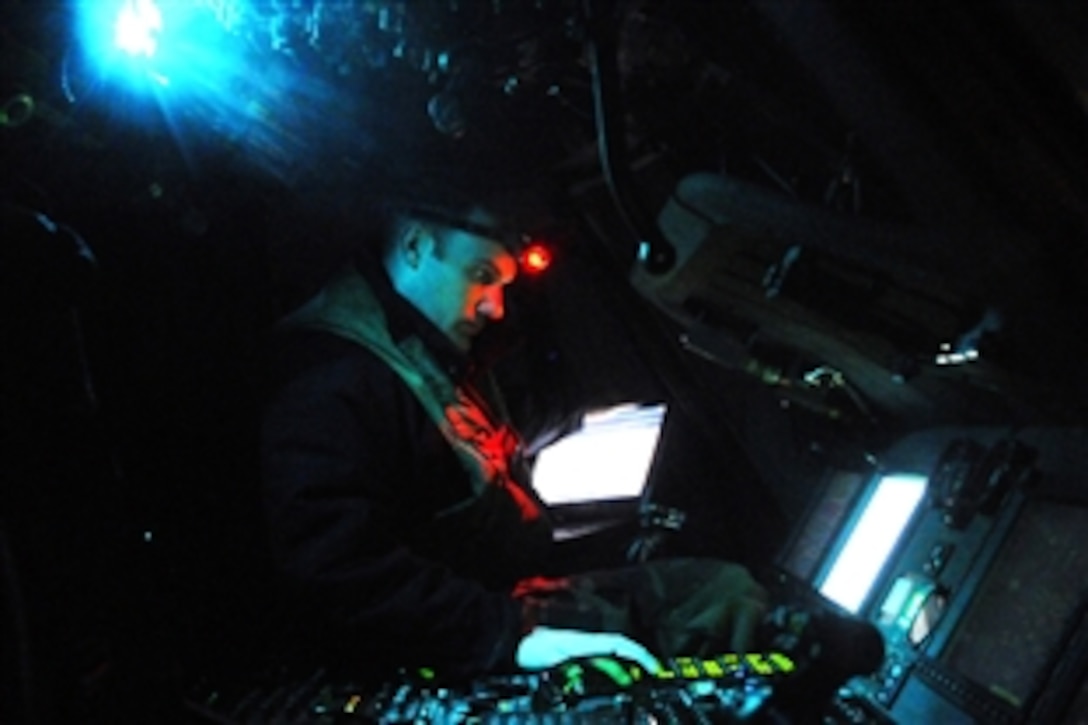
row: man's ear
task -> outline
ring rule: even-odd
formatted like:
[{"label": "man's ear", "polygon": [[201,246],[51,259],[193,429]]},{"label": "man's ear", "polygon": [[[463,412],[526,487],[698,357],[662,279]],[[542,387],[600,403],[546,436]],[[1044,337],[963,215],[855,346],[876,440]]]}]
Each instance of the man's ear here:
[{"label": "man's ear", "polygon": [[424,225],[417,222],[412,222],[405,227],[399,241],[399,248],[409,266],[413,268],[418,267],[421,259],[428,250],[429,245],[433,244],[433,237],[429,229]]}]

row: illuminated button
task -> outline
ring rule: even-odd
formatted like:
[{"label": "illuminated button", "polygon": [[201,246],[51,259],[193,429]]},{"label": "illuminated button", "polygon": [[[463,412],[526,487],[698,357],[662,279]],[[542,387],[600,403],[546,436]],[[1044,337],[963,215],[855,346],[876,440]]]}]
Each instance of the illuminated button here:
[{"label": "illuminated button", "polygon": [[708,676],[715,678],[719,678],[724,676],[725,672],[724,668],[716,660],[707,660],[704,664]]},{"label": "illuminated button", "polygon": [[746,660],[748,664],[757,674],[764,675],[769,675],[774,673],[774,667],[760,655],[751,654],[746,656]]},{"label": "illuminated button", "polygon": [[793,672],[795,668],[794,662],[784,654],[777,652],[773,652],[768,655],[769,659],[778,670],[779,671],[785,673]]}]

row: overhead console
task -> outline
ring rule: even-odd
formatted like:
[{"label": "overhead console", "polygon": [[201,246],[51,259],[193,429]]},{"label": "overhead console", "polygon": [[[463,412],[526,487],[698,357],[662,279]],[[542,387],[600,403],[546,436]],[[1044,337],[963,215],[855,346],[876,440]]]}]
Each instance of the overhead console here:
[{"label": "overhead console", "polygon": [[[684,327],[684,346],[728,368],[749,373],[787,397],[836,419],[872,416],[872,407],[908,422],[934,421],[953,410],[964,379],[1001,380],[1006,397],[1021,393],[1001,378],[983,353],[986,337],[1001,330],[1000,312],[989,308],[982,267],[948,257],[952,245],[938,233],[844,215],[718,174],[696,173],[681,179],[660,210],[657,223],[675,252],[675,263],[663,273],[636,266],[630,280],[637,290]],[[968,411],[978,403],[958,407]]]}]

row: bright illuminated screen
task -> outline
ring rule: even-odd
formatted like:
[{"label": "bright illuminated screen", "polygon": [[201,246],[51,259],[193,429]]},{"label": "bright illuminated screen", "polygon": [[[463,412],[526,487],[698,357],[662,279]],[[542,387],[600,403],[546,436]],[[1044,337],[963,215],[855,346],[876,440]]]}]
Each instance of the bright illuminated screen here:
[{"label": "bright illuminated screen", "polygon": [[879,480],[841,550],[818,589],[822,594],[851,612],[857,613],[880,573],[886,561],[925,494],[926,479],[923,475],[886,475]]},{"label": "bright illuminated screen", "polygon": [[605,410],[586,414],[580,430],[562,438],[539,452],[533,474],[534,487],[547,504],[557,504],[637,497],[643,491],[658,445],[666,410],[665,404],[645,405],[627,404]]}]

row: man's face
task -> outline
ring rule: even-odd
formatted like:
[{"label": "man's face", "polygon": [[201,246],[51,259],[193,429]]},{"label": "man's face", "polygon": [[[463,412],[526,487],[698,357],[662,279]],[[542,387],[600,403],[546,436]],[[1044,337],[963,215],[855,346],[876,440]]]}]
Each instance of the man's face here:
[{"label": "man's face", "polygon": [[398,291],[405,297],[461,350],[467,351],[476,335],[482,331],[488,322],[501,320],[504,314],[504,289],[515,279],[518,268],[516,258],[496,241],[461,230],[435,225],[427,225],[419,236],[414,250],[409,250],[409,262],[399,280],[395,282]]}]

